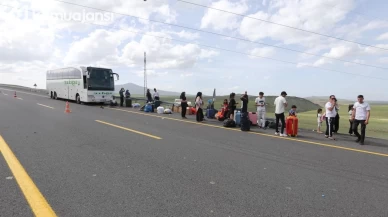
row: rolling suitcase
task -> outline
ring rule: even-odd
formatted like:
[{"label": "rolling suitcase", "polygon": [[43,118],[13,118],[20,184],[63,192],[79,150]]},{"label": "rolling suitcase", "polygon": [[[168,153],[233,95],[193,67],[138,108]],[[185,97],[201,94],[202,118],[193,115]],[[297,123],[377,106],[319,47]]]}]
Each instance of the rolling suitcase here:
[{"label": "rolling suitcase", "polygon": [[235,111],[234,114],[234,120],[236,124],[236,125],[240,125],[241,119],[241,112],[239,111]]},{"label": "rolling suitcase", "polygon": [[287,117],[286,122],[286,132],[289,136],[294,137],[296,137],[298,134],[298,118],[293,116],[289,116],[291,117]]},{"label": "rolling suitcase", "polygon": [[132,107],[132,100],[130,98],[126,98],[125,101],[125,106],[128,107]]},{"label": "rolling suitcase", "polygon": [[251,125],[255,126],[258,125],[257,117],[257,113],[255,112],[249,112],[249,119],[251,123]]},{"label": "rolling suitcase", "polygon": [[241,131],[250,131],[251,122],[250,122],[249,118],[249,114],[245,112],[244,112],[242,113],[241,114],[241,122],[240,120]]},{"label": "rolling suitcase", "polygon": [[206,113],[206,117],[209,119],[214,119],[215,117],[216,112],[215,109],[210,109],[212,108],[208,109],[207,109]]}]

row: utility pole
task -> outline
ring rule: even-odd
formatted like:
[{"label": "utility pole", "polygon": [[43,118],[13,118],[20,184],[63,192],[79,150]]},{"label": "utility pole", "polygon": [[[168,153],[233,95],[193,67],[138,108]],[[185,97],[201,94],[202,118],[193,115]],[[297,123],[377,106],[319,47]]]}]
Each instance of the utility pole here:
[{"label": "utility pole", "polygon": [[147,85],[147,79],[146,64],[146,52],[144,52],[144,97],[146,100]]}]

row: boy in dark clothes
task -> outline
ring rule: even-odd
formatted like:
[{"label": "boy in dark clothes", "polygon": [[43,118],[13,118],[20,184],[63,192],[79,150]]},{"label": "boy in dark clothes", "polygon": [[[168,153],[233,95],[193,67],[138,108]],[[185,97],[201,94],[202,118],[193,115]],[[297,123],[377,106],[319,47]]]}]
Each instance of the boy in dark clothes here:
[{"label": "boy in dark clothes", "polygon": [[296,105],[293,105],[291,110],[289,112],[289,116],[296,116],[294,117],[298,116],[296,114],[296,109],[297,109]]}]

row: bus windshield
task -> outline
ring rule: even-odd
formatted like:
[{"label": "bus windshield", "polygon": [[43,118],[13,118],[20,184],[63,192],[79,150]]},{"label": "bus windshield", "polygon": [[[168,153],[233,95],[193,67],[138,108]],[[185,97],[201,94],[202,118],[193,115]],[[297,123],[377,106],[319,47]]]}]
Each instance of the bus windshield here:
[{"label": "bus windshield", "polygon": [[88,90],[105,90],[114,91],[114,83],[113,74],[111,69],[93,68],[89,68],[88,71],[89,69],[90,76],[88,80]]}]

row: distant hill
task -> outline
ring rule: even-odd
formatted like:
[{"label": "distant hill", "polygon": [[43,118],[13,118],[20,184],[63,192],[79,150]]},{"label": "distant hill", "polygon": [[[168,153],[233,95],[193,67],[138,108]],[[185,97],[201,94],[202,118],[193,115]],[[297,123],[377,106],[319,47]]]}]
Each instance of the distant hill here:
[{"label": "distant hill", "polygon": [[[144,88],[141,86],[131,83],[126,83],[128,84],[116,85],[115,84],[115,89],[117,93],[121,88],[124,88],[126,91],[127,89],[130,91],[131,95],[144,95]],[[181,93],[169,91],[159,90],[159,89],[157,90],[161,96],[180,96]],[[149,87],[149,88],[151,91],[152,94],[153,92],[153,87]]]},{"label": "distant hill", "polygon": [[[328,96],[313,96],[309,97],[304,98],[310,101],[323,107],[327,102],[328,102],[329,98]],[[341,99],[337,98],[339,104],[345,105],[354,103],[354,101],[349,100],[345,99]]]}]

